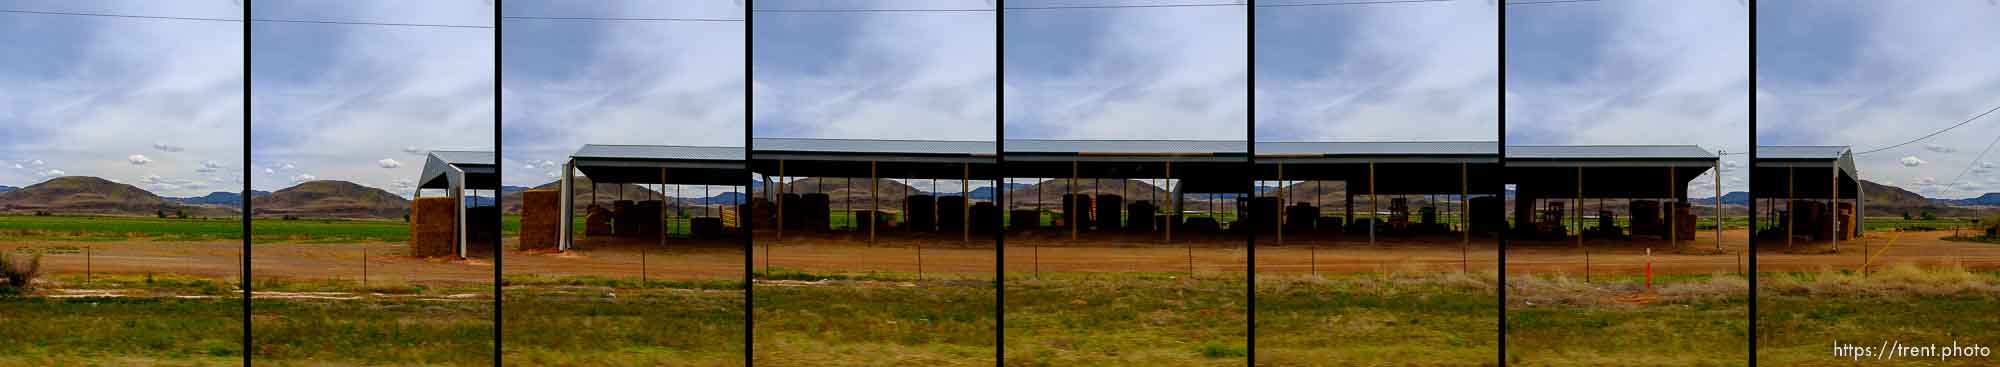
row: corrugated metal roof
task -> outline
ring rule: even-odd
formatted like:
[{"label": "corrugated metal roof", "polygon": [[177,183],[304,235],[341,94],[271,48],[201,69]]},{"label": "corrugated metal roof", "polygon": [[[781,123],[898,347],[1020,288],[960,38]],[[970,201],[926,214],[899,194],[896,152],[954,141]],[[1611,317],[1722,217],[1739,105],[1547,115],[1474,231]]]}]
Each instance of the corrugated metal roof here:
[{"label": "corrugated metal roof", "polygon": [[1758,159],[1820,160],[1840,160],[1851,148],[1847,146],[1758,146],[1756,152]]},{"label": "corrugated metal roof", "polygon": [[1498,155],[1498,143],[1493,141],[1439,141],[1435,142],[1260,142],[1256,144],[1258,156],[1277,155],[1367,156],[1475,155]]},{"label": "corrugated metal roof", "polygon": [[905,140],[839,139],[795,138],[757,138],[752,140],[754,149],[760,152],[797,152],[820,153],[897,155],[905,154],[920,155],[995,155],[995,143],[988,141],[929,141]]},{"label": "corrugated metal roof", "polygon": [[1244,141],[1206,140],[1055,140],[1033,139],[1007,139],[1006,144],[1007,153],[1111,155],[1122,154],[1145,155],[1198,154],[1245,154],[1248,150],[1248,143]]},{"label": "corrugated metal roof", "polygon": [[491,151],[450,151],[434,150],[429,153],[430,156],[436,157],[446,163],[454,165],[493,165],[495,161],[495,154]]},{"label": "corrugated metal roof", "polygon": [[1524,146],[1508,146],[1505,153],[1507,159],[1565,160],[1571,159],[1580,160],[1711,160],[1718,158],[1715,154],[1695,145],[1596,145],[1544,146],[1526,145]]},{"label": "corrugated metal roof", "polygon": [[740,161],[745,159],[745,150],[740,147],[713,147],[646,145],[605,145],[587,144],[570,156],[574,158],[653,160],[701,160],[724,161]]}]

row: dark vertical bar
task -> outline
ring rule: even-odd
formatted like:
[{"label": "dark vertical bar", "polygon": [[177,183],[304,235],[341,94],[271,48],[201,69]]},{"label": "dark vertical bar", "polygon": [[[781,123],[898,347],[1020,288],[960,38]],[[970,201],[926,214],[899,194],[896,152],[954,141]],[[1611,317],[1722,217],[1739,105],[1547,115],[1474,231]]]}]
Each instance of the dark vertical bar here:
[{"label": "dark vertical bar", "polygon": [[[499,100],[503,78],[501,62],[502,22],[502,10],[498,1],[491,3],[493,7],[494,41],[493,45],[494,53],[494,127],[493,125],[495,180],[501,180],[505,173],[501,158],[504,157],[501,116],[503,107]],[[497,366],[501,365],[502,351],[502,340],[503,258],[501,247],[502,237],[497,232],[491,242],[494,262],[493,279],[494,296],[493,305],[493,364]],[[494,204],[496,208],[505,206],[499,190],[495,190]]]},{"label": "dark vertical bar", "polygon": [[250,98],[252,86],[251,77],[252,62],[249,50],[251,42],[250,32],[252,22],[247,21],[252,15],[250,2],[241,2],[243,25],[243,91],[245,98],[242,127],[243,132],[242,141],[243,151],[241,205],[242,254],[240,258],[239,285],[242,290],[241,310],[242,314],[242,363],[246,366],[252,365],[251,299],[252,295],[250,259],[252,253],[251,242],[252,184],[253,180],[251,164],[251,107]]},{"label": "dark vertical bar", "polygon": [[[1757,251],[1755,231],[1757,227],[1757,203],[1755,190],[1746,190],[1752,194],[1748,204],[1750,235],[1746,236],[1748,241],[1746,250],[1749,254],[1747,281],[1749,285],[1748,326],[1749,333],[1748,344],[1749,349],[1747,365],[1756,365],[1758,329],[1757,324]],[[1757,89],[1756,66],[1756,3],[1752,2],[1747,4],[1749,21],[1747,36],[1750,51],[1748,60],[1749,76],[1749,85],[1746,91],[1750,100],[1747,134],[1749,146],[1746,166],[1753,167],[1745,173],[1750,175],[1749,180],[1753,185],[1756,181],[1754,166],[1758,155],[1757,151],[1756,126],[1757,107],[1755,95]],[[1865,217],[1865,214],[1858,205],[1855,211],[1857,218]],[[1857,223],[1857,231],[1866,230]],[[1717,168],[1717,174],[1721,175],[1721,167]],[[1718,206],[1722,198],[1718,196]],[[1718,229],[1723,224],[1718,222]],[[1837,215],[1837,205],[1834,211]]]},{"label": "dark vertical bar", "polygon": [[[744,131],[745,169],[748,171],[751,154],[754,150],[753,127],[753,91],[749,86],[753,74],[752,61],[753,48],[752,26],[754,19],[749,9],[754,9],[754,0],[744,0],[742,10],[744,37],[744,94],[745,120],[743,124]],[[743,362],[746,367],[752,366],[753,350],[753,328],[754,324],[752,288],[753,280],[754,251],[752,230],[745,230],[743,238],[744,265],[743,290],[744,301],[742,310],[744,314],[743,344],[744,348]],[[782,215],[779,215],[777,230],[782,233]],[[775,184],[781,187],[785,185],[782,174]],[[782,204],[774,199],[774,205],[782,209]],[[765,187],[766,193],[772,193],[773,187]],[[783,196],[774,194],[776,200]],[[767,264],[769,254],[767,246]]]},{"label": "dark vertical bar", "polygon": [[[1254,177],[1256,172],[1255,159],[1256,126],[1255,121],[1255,54],[1255,2],[1251,1],[1251,6],[1245,6],[1246,18],[1247,67],[1246,90],[1246,159],[1245,163],[1250,177]],[[1256,261],[1255,231],[1246,231],[1248,262],[1246,288],[1248,302],[1246,342],[1246,366],[1255,366],[1256,317]],[[1256,187],[1254,180],[1248,187],[1250,196],[1254,196]],[[1283,210],[1282,203],[1279,209]]]},{"label": "dark vertical bar", "polygon": [[[1005,177],[1005,150],[1004,87],[1005,83],[1004,34],[1004,1],[995,1],[995,17],[996,31],[995,35],[996,75],[995,79],[1002,82],[996,83],[995,162],[994,175],[996,179]],[[1003,223],[997,224],[995,234],[995,270],[996,300],[995,304],[996,322],[994,331],[995,337],[995,367],[1005,366],[1005,341],[1004,337],[1005,323],[1005,260],[1004,239],[1007,228],[1006,220],[1007,215],[1002,215]],[[1012,188],[1003,186],[997,190],[1000,200],[1008,200],[1007,190]],[[1004,202],[1001,208],[1009,208],[1010,202]],[[1011,214],[1012,210],[1004,209],[1003,213]],[[1035,220],[1039,222],[1039,210]]]}]

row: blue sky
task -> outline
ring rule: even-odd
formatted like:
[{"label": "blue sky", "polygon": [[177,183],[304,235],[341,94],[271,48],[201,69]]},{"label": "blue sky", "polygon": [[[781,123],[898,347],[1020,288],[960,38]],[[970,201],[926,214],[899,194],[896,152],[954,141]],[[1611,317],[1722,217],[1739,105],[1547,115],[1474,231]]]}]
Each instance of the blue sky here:
[{"label": "blue sky", "polygon": [[[63,175],[94,176],[141,187],[164,196],[198,196],[214,191],[236,191],[241,188],[243,45],[242,23],[226,22],[13,14],[0,14],[0,87],[0,158],[0,185],[25,186]],[[7,9],[237,19],[243,10],[230,0],[132,1],[22,1],[7,1]]]},{"label": "blue sky", "polygon": [[[502,85],[505,185],[534,186],[554,181],[565,158],[585,144],[676,145],[742,147],[744,138],[745,71],[744,66],[744,22],[573,21],[509,20],[502,27]],[[731,0],[641,1],[504,1],[504,16],[743,19],[746,9]]]},{"label": "blue sky", "polygon": [[[1248,135],[1248,11],[1242,6],[1207,7],[1034,10],[1009,10],[1005,19],[1005,125],[1008,138],[1244,140]],[[1006,2],[1008,8],[1062,5],[1140,5],[1190,2],[1144,1],[1040,1],[1020,0]],[[1219,0],[1194,3],[1237,3]]]},{"label": "blue sky", "polygon": [[[994,140],[996,115],[996,14],[987,12],[797,13],[753,12],[752,48],[753,134],[760,137],[888,139]],[[993,6],[982,0],[848,0],[826,1],[767,0],[754,2],[758,9],[989,9]]]},{"label": "blue sky", "polygon": [[[1256,25],[1257,133],[1259,141],[1323,141],[1498,140],[1498,7],[1483,1],[1468,1],[1341,6],[1258,8]],[[1297,2],[1267,1],[1259,4],[1277,4]]]},{"label": "blue sky", "polygon": [[[313,179],[347,180],[409,197],[429,149],[492,150],[494,138],[494,28],[441,28],[257,22],[252,29],[252,124],[253,188],[274,191]],[[492,26],[495,8],[485,0],[371,1],[262,0],[254,3],[254,18],[304,19]]]},{"label": "blue sky", "polygon": [[[1758,2],[1757,83],[1758,144],[1768,145],[1847,145],[1861,152],[1908,141],[1963,121],[2000,104],[2000,47],[2000,4],[1990,0],[1946,0],[1915,2],[1840,0],[1767,0]],[[2000,188],[2000,153],[1977,158],[2000,132],[2000,112],[1941,135],[1903,147],[1856,157],[1863,179],[1899,186],[1932,197],[1971,197]]]},{"label": "blue sky", "polygon": [[[1749,8],[1734,0],[1645,1],[1637,0],[1608,0],[1596,2],[1511,6],[1506,15],[1506,132],[1509,145],[1653,144],[1698,145],[1710,151],[1747,152],[1749,147],[1750,91]],[[1723,191],[1744,191],[1747,187],[1746,155],[1724,156]],[[1713,196],[1713,176],[1704,175],[1690,185],[1691,197]]]}]

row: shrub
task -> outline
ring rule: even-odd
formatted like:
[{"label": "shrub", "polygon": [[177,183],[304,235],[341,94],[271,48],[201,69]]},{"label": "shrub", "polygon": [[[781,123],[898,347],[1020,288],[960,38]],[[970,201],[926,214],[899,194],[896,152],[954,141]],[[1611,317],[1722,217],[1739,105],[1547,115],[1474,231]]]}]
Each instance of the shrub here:
[{"label": "shrub", "polygon": [[1924,220],[1936,220],[1937,216],[1933,213],[1928,211],[1925,211],[1920,214],[1920,217]]},{"label": "shrub", "polygon": [[281,220],[290,221],[298,220],[299,219],[297,216],[291,215],[285,215],[281,217]]},{"label": "shrub", "polygon": [[188,215],[184,209],[177,209],[176,212],[175,216],[179,219],[188,219]]},{"label": "shrub", "polygon": [[2000,214],[1988,214],[1977,221],[1983,229],[1987,237],[1996,237],[1996,235],[2000,235],[2000,225]]},{"label": "shrub", "polygon": [[10,252],[0,252],[0,277],[4,277],[7,286],[14,288],[25,288],[31,285],[32,281],[39,276],[42,256],[41,252],[36,252],[24,261],[17,259],[15,254]]},{"label": "shrub", "polygon": [[166,213],[162,210],[156,210],[156,217],[159,218],[163,219],[167,217]]},{"label": "shrub", "polygon": [[44,217],[48,216],[52,216],[52,212],[45,210],[38,210],[34,212],[34,216],[40,216]]}]

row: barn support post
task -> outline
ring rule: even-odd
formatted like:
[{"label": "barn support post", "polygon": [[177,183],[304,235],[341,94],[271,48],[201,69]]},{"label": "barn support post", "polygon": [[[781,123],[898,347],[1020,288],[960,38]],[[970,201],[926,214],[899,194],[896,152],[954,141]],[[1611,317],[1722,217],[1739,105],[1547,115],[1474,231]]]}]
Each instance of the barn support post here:
[{"label": "barn support post", "polygon": [[964,198],[964,202],[961,206],[962,232],[962,246],[969,246],[970,214],[970,209],[973,203],[969,195],[969,171],[969,162],[967,163],[962,163],[963,173],[961,184],[961,197]]},{"label": "barn support post", "polygon": [[1584,180],[1584,171],[1583,166],[1579,165],[1576,167],[1577,183],[1577,193],[1575,205],[1577,213],[1576,226],[1576,244],[1579,249],[1583,248],[1584,224],[1584,215],[1582,201],[1584,189],[1583,190]]},{"label": "barn support post", "polygon": [[[573,246],[574,214],[573,204],[574,178],[574,160],[568,160],[563,165],[563,173],[560,184],[560,197],[559,201],[561,206],[559,210],[561,223],[558,224],[559,244],[558,251],[567,251]],[[592,195],[594,200],[594,188]]]},{"label": "barn support post", "polygon": [[1465,203],[1468,199],[1469,193],[1469,164],[1461,162],[1461,187],[1459,220],[1461,228],[1462,236],[1461,253],[1462,273],[1469,272],[1469,244],[1470,228],[1467,215],[1468,213]]},{"label": "barn support post", "polygon": [[1379,207],[1375,184],[1375,162],[1370,161],[1368,167],[1368,193],[1370,202],[1370,213],[1371,219],[1369,223],[1368,232],[1369,245],[1374,247],[1376,239],[1377,225],[1380,220],[1377,216],[1379,212]]},{"label": "barn support post", "polygon": [[876,236],[877,218],[879,218],[879,187],[877,166],[877,162],[870,160],[870,182],[871,211],[868,220],[869,227],[868,231],[870,245],[876,243]]},{"label": "barn support post", "polygon": [[1284,163],[1281,161],[1277,163],[1277,175],[1278,181],[1273,191],[1277,198],[1277,207],[1274,214],[1274,219],[1277,226],[1276,234],[1277,244],[1281,246],[1284,244],[1285,209],[1287,196],[1285,194]]},{"label": "barn support post", "polygon": [[[780,159],[778,165],[777,204],[777,230],[773,241],[781,240],[784,230],[785,192],[788,185],[785,181],[785,160]],[[767,263],[767,271],[768,269],[768,258],[770,255],[767,241],[766,249]]]},{"label": "barn support post", "polygon": [[1713,206],[1714,208],[1715,236],[1714,240],[1717,252],[1721,252],[1723,249],[1722,241],[1723,233],[1724,215],[1722,203],[1722,166],[1719,156],[1718,160],[1712,165],[1715,173],[1713,178],[1714,200]]},{"label": "barn support post", "polygon": [[1841,233],[1839,221],[1840,216],[1838,211],[1839,167],[1837,161],[1830,169],[1830,190],[1828,211],[1830,215],[1829,221],[1831,226],[1827,232],[1833,235],[1830,237],[1832,250],[1837,253],[1838,249],[1838,238]]},{"label": "barn support post", "polygon": [[1064,210],[1065,224],[1070,227],[1071,231],[1070,240],[1076,242],[1080,218],[1075,211],[1084,204],[1076,200],[1075,196],[1077,176],[1079,175],[1079,165],[1078,161],[1072,160],[1072,175],[1066,188],[1065,200],[1070,201],[1072,205]]},{"label": "barn support post", "polygon": [[[663,207],[659,214],[662,225],[660,232],[659,241],[660,247],[666,249],[667,244],[666,242],[668,229],[664,224],[666,222],[667,212]],[[664,187],[667,182],[667,169],[664,167],[660,167],[660,177],[662,188],[663,203],[671,198],[665,198],[665,191]],[[678,197],[670,199],[677,200]],[[643,263],[643,254],[642,256],[642,265]],[[642,283],[643,286],[643,278]]]},{"label": "barn support post", "polygon": [[1787,179],[1786,214],[1786,243],[1788,251],[1793,248],[1794,223],[1797,216],[1797,212],[1793,206],[1795,191],[1795,167],[1788,167],[1787,168],[1788,175]]},{"label": "barn support post", "polygon": [[1668,222],[1669,226],[1668,231],[1668,237],[1671,247],[1677,250],[1679,249],[1677,239],[1678,225],[1677,227],[1679,197],[1678,188],[1674,187],[1679,184],[1676,177],[1677,167],[1670,166],[1668,169],[1670,182],[1668,195],[1670,204],[1667,209]]},{"label": "barn support post", "polygon": [[[1172,242],[1172,232],[1173,224],[1178,221],[1177,216],[1181,214],[1180,200],[1181,202],[1180,192],[1177,188],[1166,190],[1170,196],[1169,200],[1171,203],[1167,207],[1172,209],[1167,213],[1165,220],[1165,240],[1170,243]],[[1164,162],[1164,175],[1163,184],[1169,187],[1174,187],[1172,183],[1173,177],[1171,169],[1171,161]]]}]

